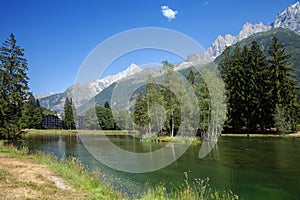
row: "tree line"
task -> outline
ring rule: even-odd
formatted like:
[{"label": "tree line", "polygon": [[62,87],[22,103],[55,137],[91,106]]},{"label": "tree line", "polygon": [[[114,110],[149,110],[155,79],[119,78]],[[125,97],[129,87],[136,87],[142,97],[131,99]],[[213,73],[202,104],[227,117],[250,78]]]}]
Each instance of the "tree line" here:
[{"label": "tree line", "polygon": [[233,48],[227,48],[223,53],[219,68],[226,87],[228,101],[227,106],[228,110],[225,130],[232,132],[243,132],[250,131],[252,132],[272,130],[272,128],[276,128],[279,132],[284,133],[291,132],[296,130],[296,126],[299,121],[299,103],[297,96],[299,91],[298,84],[295,78],[295,70],[290,64],[288,60],[290,55],[286,53],[283,45],[279,42],[277,37],[273,37],[266,55],[263,53],[262,48],[257,42],[253,41],[250,47],[245,46],[241,47],[237,46]]}]

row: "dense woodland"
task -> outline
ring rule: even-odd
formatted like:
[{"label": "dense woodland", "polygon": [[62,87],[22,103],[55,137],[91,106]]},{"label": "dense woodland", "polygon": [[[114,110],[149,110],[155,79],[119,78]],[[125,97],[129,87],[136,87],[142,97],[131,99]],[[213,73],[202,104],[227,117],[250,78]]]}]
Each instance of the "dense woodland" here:
[{"label": "dense woodland", "polygon": [[263,52],[257,42],[253,41],[250,47],[246,46],[242,47],[237,46],[232,50],[226,49],[220,63],[220,72],[225,84],[228,100],[228,111],[225,129],[226,131],[241,132],[249,131],[253,132],[271,130],[276,127],[279,132],[284,133],[295,131],[297,123],[299,123],[299,100],[296,95],[299,95],[299,86],[295,78],[295,69],[290,64],[288,60],[290,56],[285,50],[282,44],[278,42],[277,37],[273,37],[272,42],[269,47],[266,56]]},{"label": "dense woodland", "polygon": [[[227,112],[224,129],[228,132],[256,132],[277,131],[281,133],[294,132],[299,121],[299,85],[295,78],[295,71],[288,61],[290,55],[286,53],[285,49],[275,36],[266,53],[262,51],[258,43],[254,41],[250,46],[227,48],[224,52],[219,65],[220,75],[225,84],[227,100]],[[108,130],[115,129],[138,130],[143,135],[164,135],[175,136],[179,131],[183,123],[186,127],[185,135],[197,133],[203,135],[207,134],[212,124],[216,127],[216,132],[221,132],[221,124],[215,124],[217,115],[213,114],[212,97],[208,90],[205,79],[214,69],[205,70],[201,75],[195,68],[191,67],[186,80],[178,79],[173,65],[164,60],[163,67],[164,72],[164,85],[155,84],[154,77],[149,76],[146,85],[133,95],[133,101],[130,105],[130,114],[124,110],[111,110],[109,103],[105,102],[104,106],[97,106],[86,111],[83,122],[83,129],[99,129]],[[55,114],[40,106],[39,102],[29,91],[28,83],[29,79],[26,73],[28,69],[27,61],[24,57],[24,50],[17,45],[13,33],[0,48],[0,139],[19,139],[23,129],[30,128],[40,129],[44,114]],[[77,113],[71,98],[66,98],[63,117],[65,129],[75,129]],[[196,102],[184,91],[184,80],[189,85],[196,97]]]}]

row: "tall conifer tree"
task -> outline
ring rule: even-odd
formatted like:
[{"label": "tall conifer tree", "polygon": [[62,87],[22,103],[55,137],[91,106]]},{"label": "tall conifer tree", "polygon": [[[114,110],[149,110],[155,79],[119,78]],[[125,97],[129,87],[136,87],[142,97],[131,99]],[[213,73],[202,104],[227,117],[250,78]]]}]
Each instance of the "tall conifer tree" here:
[{"label": "tall conifer tree", "polygon": [[28,89],[29,91],[28,82],[29,78],[26,74],[28,67],[27,61],[24,57],[24,51],[21,47],[16,44],[16,39],[12,33],[10,36],[3,44],[0,48],[0,138],[12,140],[17,139],[21,136],[21,130],[18,121],[21,115],[22,107],[28,95]]}]

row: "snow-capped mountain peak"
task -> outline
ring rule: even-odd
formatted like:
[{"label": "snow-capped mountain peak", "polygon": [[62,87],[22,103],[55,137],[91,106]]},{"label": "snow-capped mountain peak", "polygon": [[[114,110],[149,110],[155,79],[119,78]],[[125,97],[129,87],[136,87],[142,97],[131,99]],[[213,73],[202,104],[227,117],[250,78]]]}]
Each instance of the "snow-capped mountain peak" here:
[{"label": "snow-capped mountain peak", "polygon": [[273,28],[279,28],[279,27],[283,28],[287,28],[293,31],[298,32],[300,31],[300,3],[298,2],[292,5],[291,5],[287,8],[281,13],[278,14],[272,25]]},{"label": "snow-capped mountain peak", "polygon": [[115,82],[124,78],[126,78],[142,71],[142,68],[141,68],[137,65],[133,63],[126,69],[125,70],[113,75],[109,75],[101,79],[97,79],[88,83],[87,85],[92,94],[96,95],[97,94],[110,85]]}]

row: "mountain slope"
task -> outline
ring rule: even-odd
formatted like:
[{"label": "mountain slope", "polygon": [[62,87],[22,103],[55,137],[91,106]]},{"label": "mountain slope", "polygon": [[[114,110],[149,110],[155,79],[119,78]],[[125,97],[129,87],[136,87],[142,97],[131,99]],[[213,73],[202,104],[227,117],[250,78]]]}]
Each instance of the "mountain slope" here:
[{"label": "mountain slope", "polygon": [[291,5],[282,12],[283,13],[278,14],[276,18],[272,24],[272,28],[284,28],[289,29],[293,31],[298,32],[300,31],[300,3],[298,2],[292,5]]},{"label": "mountain slope", "polygon": [[68,89],[61,93],[54,94],[40,99],[39,98],[41,106],[45,107],[51,110],[56,112],[61,113],[63,112],[64,102],[66,97],[71,97],[76,107],[79,107],[85,103],[90,99],[92,98],[104,89],[109,86],[113,83],[117,81],[132,75],[141,71],[143,70],[138,66],[134,64],[131,64],[128,68],[114,75],[110,75],[102,79],[98,79],[90,82],[86,84],[80,84],[78,83],[69,87]]},{"label": "mountain slope", "polygon": [[[274,36],[278,37],[279,42],[283,43],[284,47],[286,48],[286,52],[291,55],[290,59],[289,60],[292,66],[294,66],[296,70],[296,74],[297,80],[300,80],[300,34],[294,32],[288,29],[277,28],[263,33],[258,33],[247,38],[235,44],[228,49],[232,49],[231,50],[236,46],[250,46],[252,41],[256,41],[262,46],[262,50],[266,53],[267,53],[268,48],[270,45]],[[220,62],[222,55],[220,55],[220,56],[216,58],[215,63],[217,64]]]},{"label": "mountain slope", "polygon": [[[282,28],[289,29],[296,32],[300,32],[300,3],[298,2],[292,5],[291,5],[282,12],[277,15],[273,22],[269,25],[265,25],[261,23],[257,24],[252,24],[248,23],[244,24],[242,29],[237,36],[232,36],[231,34],[227,34],[224,36],[219,35],[215,41],[213,42],[212,46],[207,49],[202,55],[191,54],[187,60],[189,63],[197,59],[199,63],[207,63],[211,62],[223,52],[226,46],[230,46],[254,34],[268,31],[272,29],[278,28]],[[186,66],[183,65],[182,68]]]}]

